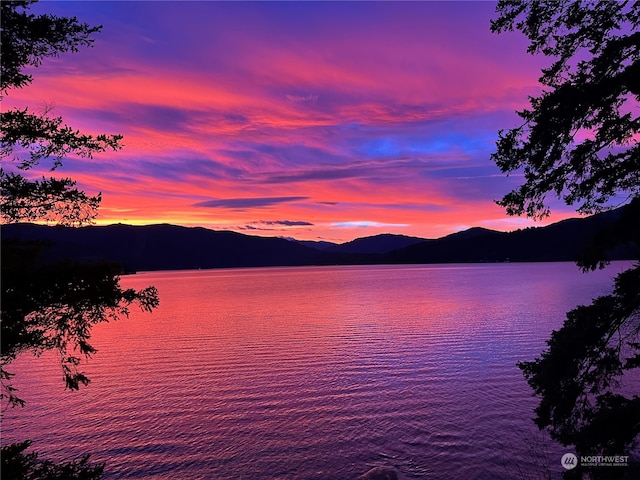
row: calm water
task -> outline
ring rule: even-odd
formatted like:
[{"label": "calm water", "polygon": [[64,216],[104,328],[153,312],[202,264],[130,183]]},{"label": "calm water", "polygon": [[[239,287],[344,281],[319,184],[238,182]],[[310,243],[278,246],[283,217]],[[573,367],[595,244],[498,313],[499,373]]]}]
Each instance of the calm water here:
[{"label": "calm water", "polygon": [[23,357],[12,365],[27,408],[7,411],[3,423],[3,443],[31,437],[39,450],[52,457],[69,458],[92,451],[94,460],[107,462],[107,478],[156,479],[352,479],[375,465],[394,465],[405,478],[538,478],[548,468],[558,476],[560,455],[566,451],[541,436],[530,421],[536,402],[515,363],[538,355],[552,329],[560,327],[566,310],[609,291],[612,277],[627,264],[616,263],[604,271],[582,275],[573,264],[528,264],[283,268],[164,272],[139,274],[122,278],[123,287],[157,286],[162,304],[152,315],[132,312],[131,318],[95,327],[93,344],[100,351],[85,366],[93,383],[79,392],[66,392],[54,357]]}]

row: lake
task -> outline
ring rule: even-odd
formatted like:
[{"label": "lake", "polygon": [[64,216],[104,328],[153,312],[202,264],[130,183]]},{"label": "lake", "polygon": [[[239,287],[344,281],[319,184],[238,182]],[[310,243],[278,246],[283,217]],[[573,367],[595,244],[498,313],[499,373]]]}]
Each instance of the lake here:
[{"label": "lake", "polygon": [[68,459],[90,452],[93,460],[106,462],[106,478],[151,479],[353,479],[375,465],[393,465],[405,479],[432,478],[496,479],[503,478],[541,478],[546,471],[559,478],[561,455],[568,450],[546,439],[531,422],[536,401],[515,363],[537,357],[552,330],[561,327],[566,310],[610,291],[612,278],[630,263],[614,263],[605,270],[583,275],[572,263],[520,264],[307,267],[154,272],[122,277],[122,286],[140,288],[154,284],[160,292],[161,306],[150,315],[133,308],[130,318],[95,327],[92,344],[99,350],[84,366],[93,383],[77,392],[66,391],[54,356],[21,357],[8,370],[19,372],[14,382],[28,406],[7,410],[3,420],[3,443],[31,438],[38,450],[53,458]]}]

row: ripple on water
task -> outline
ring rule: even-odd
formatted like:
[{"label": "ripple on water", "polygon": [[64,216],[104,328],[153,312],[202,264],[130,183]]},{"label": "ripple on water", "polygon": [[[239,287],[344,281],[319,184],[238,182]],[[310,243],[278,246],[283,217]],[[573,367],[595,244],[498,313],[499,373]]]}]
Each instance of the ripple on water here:
[{"label": "ripple on water", "polygon": [[[542,442],[533,435],[530,419],[535,402],[515,362],[537,356],[551,330],[560,326],[566,310],[608,289],[611,274],[583,276],[570,264],[510,265],[439,267],[432,266],[272,269],[153,273],[123,277],[123,286],[137,288],[153,284],[160,290],[161,306],[152,316],[133,313],[131,318],[95,328],[93,343],[100,351],[86,368],[93,384],[79,392],[63,392],[53,357],[21,358],[13,364],[19,375],[16,382],[29,404],[23,411],[8,411],[3,422],[3,442],[31,437],[42,453],[61,458],[92,452],[94,460],[107,462],[106,478],[154,479],[159,478],[307,479],[354,478],[376,464],[394,465],[407,479],[456,477],[470,479],[517,477],[517,468],[541,469],[539,459],[531,459],[530,442]],[[551,444],[547,448],[556,456],[558,448]]]}]

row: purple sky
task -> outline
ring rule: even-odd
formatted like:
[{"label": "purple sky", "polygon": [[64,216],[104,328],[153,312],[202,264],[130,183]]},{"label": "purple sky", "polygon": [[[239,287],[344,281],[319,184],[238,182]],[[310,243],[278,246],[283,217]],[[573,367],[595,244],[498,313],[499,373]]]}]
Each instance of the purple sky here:
[{"label": "purple sky", "polygon": [[[92,160],[68,159],[59,174],[74,177],[90,193],[101,191],[104,197],[97,223],[171,223],[303,239],[340,241],[387,232],[434,238],[473,226],[509,230],[532,224],[529,220],[508,217],[494,202],[519,183],[518,175],[504,176],[490,160],[498,131],[519,124],[514,111],[527,106],[527,95],[538,95],[540,68],[549,62],[526,53],[526,39],[519,33],[496,35],[489,32],[489,20],[495,16],[493,2],[257,2],[41,2],[33,10],[77,17],[82,21],[103,26],[93,48],[47,61],[36,71],[33,85],[5,97],[6,105],[54,106],[53,114],[62,115],[71,126],[90,132],[123,133],[125,149],[100,155]],[[550,222],[574,215],[571,209],[556,203]]]}]

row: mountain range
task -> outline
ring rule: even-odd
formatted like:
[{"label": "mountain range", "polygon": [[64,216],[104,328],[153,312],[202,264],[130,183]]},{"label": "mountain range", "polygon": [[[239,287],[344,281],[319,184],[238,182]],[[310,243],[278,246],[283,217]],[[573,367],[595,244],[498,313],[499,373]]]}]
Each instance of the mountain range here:
[{"label": "mountain range", "polygon": [[[401,235],[385,234],[361,238],[341,244],[253,236],[227,231],[216,231],[198,227],[185,227],[165,224],[144,226],[135,226],[119,224],[104,226],[89,226],[77,228],[24,224],[2,225],[1,230],[3,240],[38,241],[47,243],[44,258],[50,261],[69,259],[84,261],[116,261],[125,272],[160,270],[279,266],[324,265],[451,263],[572,261],[588,245],[596,232],[612,226],[620,217],[621,208],[589,217],[569,219],[543,227],[521,229],[513,232],[501,232],[477,227],[436,239],[426,239]],[[608,252],[609,259],[638,259],[640,252],[639,245],[627,245]]]}]

